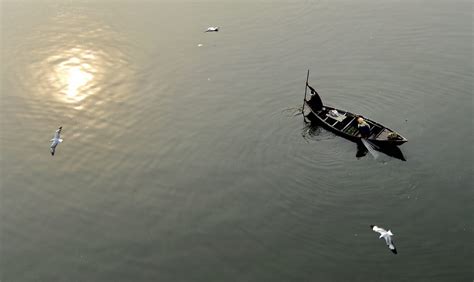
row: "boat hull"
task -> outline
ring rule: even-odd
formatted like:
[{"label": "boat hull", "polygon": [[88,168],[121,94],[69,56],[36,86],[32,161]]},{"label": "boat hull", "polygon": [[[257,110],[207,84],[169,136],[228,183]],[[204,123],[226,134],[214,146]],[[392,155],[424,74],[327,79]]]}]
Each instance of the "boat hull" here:
[{"label": "boat hull", "polygon": [[[337,128],[333,122],[328,121],[328,117],[322,116],[322,110],[318,111],[315,111],[312,109],[310,101],[305,101],[305,108],[304,115],[305,119],[317,124],[326,129],[334,133],[351,141],[356,142],[360,142],[363,137],[358,134],[351,134],[347,133],[346,128]],[[369,119],[364,117],[366,121],[379,131],[377,134],[371,134],[367,140],[376,145],[380,147],[384,147],[399,146],[407,142],[407,139],[403,137],[394,131],[386,127],[381,124]],[[343,113],[354,120],[350,122],[355,123],[356,118],[360,116],[343,110],[327,106],[324,106],[323,109],[327,112],[331,110],[335,110],[340,113]],[[400,137],[397,139],[393,139],[381,138],[380,135],[385,134],[385,132],[395,133]],[[354,127],[354,124],[349,124],[352,126]]]}]

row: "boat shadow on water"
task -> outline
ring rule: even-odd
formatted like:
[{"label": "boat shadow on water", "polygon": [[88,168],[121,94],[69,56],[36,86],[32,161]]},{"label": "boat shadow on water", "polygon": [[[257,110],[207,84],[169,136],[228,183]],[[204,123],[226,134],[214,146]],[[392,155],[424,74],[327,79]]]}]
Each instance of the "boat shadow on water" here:
[{"label": "boat shadow on water", "polygon": [[[306,122],[301,133],[306,142],[310,140],[314,140],[319,141],[333,138],[338,136],[326,130],[319,125],[310,122]],[[398,159],[402,161],[406,161],[406,159],[402,152],[398,146],[378,146],[373,148],[373,149],[386,155],[390,157]],[[352,142],[356,144],[356,153],[355,157],[359,159],[365,157],[369,152],[365,145],[362,142],[358,141],[356,142]]]},{"label": "boat shadow on water", "polygon": [[[381,152],[388,156],[398,159],[402,161],[406,161],[406,159],[399,147],[395,146],[383,146],[385,147],[380,147],[372,148],[375,150],[379,152]],[[360,158],[366,156],[368,152],[368,150],[365,145],[361,142],[356,142],[357,146],[356,158]]]},{"label": "boat shadow on water", "polygon": [[313,141],[322,141],[337,138],[337,135],[336,135],[331,132],[326,130],[322,127],[321,126],[310,123],[305,123],[305,125],[302,130],[301,134],[304,140],[308,143],[312,142]]}]

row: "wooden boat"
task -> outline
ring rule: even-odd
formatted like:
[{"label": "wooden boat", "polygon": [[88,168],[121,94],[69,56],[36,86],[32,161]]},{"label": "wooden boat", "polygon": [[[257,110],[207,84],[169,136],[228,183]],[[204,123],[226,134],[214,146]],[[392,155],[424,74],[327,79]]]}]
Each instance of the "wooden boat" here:
[{"label": "wooden boat", "polygon": [[[336,134],[358,143],[362,138],[358,128],[357,118],[360,117],[364,118],[365,122],[369,124],[370,128],[370,134],[367,139],[369,141],[373,144],[382,147],[393,146],[397,146],[407,142],[407,139],[395,131],[381,124],[370,119],[341,109],[323,105],[321,98],[315,89],[308,84],[309,70],[306,84],[303,111],[304,119],[312,122],[316,122],[326,129]],[[310,90],[310,95],[307,95],[308,87]]]}]

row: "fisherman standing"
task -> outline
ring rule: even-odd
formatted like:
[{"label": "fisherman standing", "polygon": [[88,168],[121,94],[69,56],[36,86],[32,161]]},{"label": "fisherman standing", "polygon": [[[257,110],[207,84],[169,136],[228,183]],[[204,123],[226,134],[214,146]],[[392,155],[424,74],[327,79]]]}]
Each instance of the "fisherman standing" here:
[{"label": "fisherman standing", "polygon": [[358,124],[358,129],[360,133],[363,138],[368,138],[370,135],[370,127],[368,123],[361,117],[360,116],[357,120]]}]

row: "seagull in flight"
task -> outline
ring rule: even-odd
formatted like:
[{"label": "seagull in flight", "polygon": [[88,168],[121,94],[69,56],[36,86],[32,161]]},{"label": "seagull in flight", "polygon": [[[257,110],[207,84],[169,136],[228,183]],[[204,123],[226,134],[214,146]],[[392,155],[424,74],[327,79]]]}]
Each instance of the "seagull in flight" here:
[{"label": "seagull in flight", "polygon": [[53,139],[49,140],[52,142],[50,147],[51,155],[54,156],[56,147],[59,143],[63,142],[63,139],[60,138],[61,130],[62,130],[62,126],[60,126],[55,132]]},{"label": "seagull in flight", "polygon": [[381,234],[380,235],[379,238],[381,238],[385,239],[387,245],[391,251],[395,254],[397,254],[397,251],[395,246],[392,241],[391,237],[395,235],[389,230],[387,231],[384,229],[374,225],[370,225],[371,229],[376,232]]},{"label": "seagull in flight", "polygon": [[216,26],[216,27],[211,26],[210,28],[209,26],[205,32],[217,32],[219,31],[219,27]]}]

